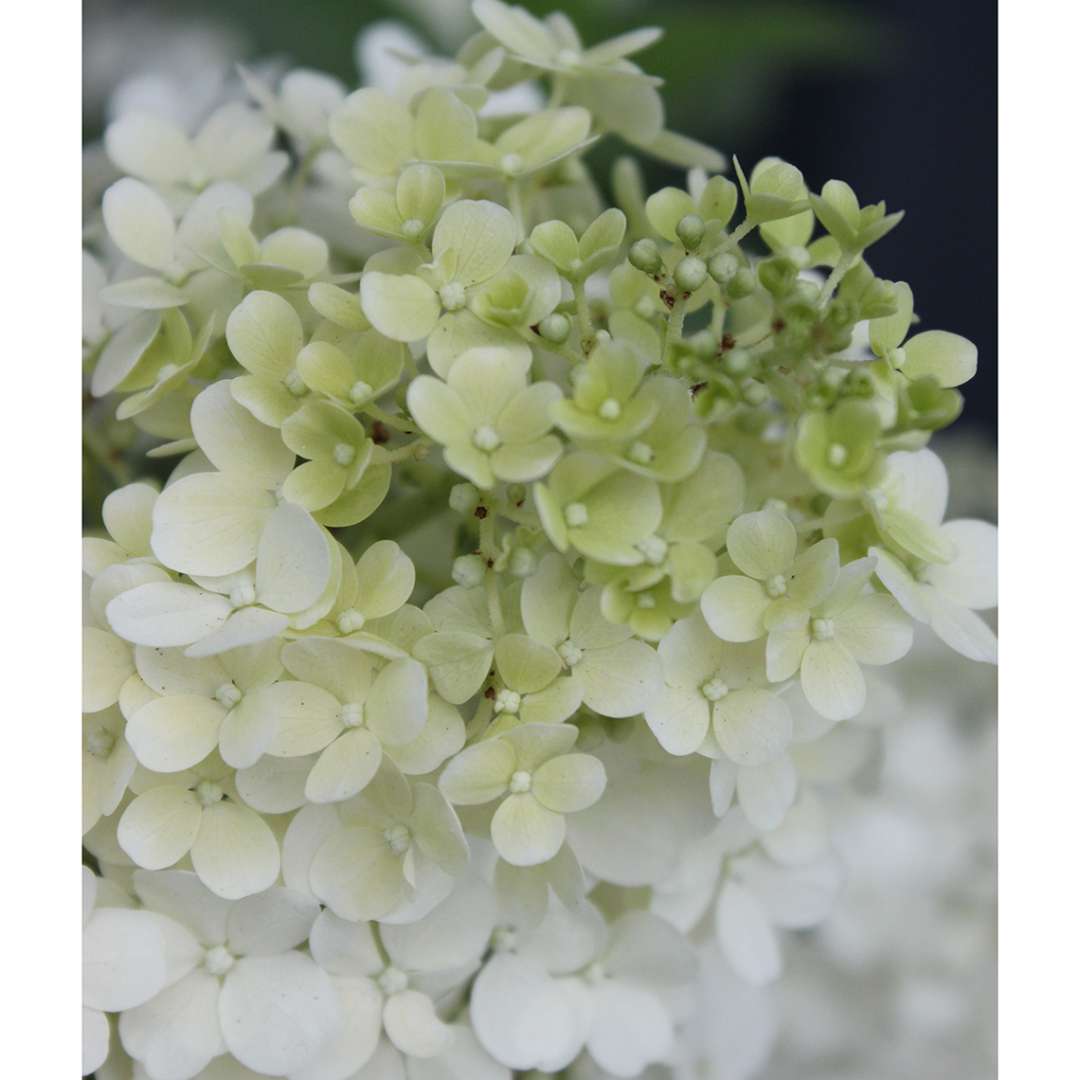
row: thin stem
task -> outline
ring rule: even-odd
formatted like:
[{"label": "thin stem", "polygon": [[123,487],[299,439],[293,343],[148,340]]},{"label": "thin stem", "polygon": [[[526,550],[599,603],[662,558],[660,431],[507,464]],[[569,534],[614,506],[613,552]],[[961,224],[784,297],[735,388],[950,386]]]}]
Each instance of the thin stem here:
[{"label": "thin stem", "polygon": [[842,279],[853,265],[854,257],[846,253],[840,258],[824,284],[817,301],[818,310],[824,310]]},{"label": "thin stem", "polygon": [[84,449],[92,459],[109,477],[115,486],[120,487],[130,482],[132,476],[130,467],[118,449],[110,445],[100,430],[94,427],[92,423],[84,420],[82,437]]},{"label": "thin stem", "polygon": [[361,411],[367,415],[388,427],[403,434],[415,434],[417,430],[416,425],[398,414],[394,414],[374,404],[363,406]]},{"label": "thin stem", "polygon": [[686,295],[680,295],[675,301],[669,313],[666,325],[661,356],[665,364],[670,364],[673,358],[673,351],[676,344],[682,340],[682,332],[686,311],[687,299]]},{"label": "thin stem", "polygon": [[524,240],[528,234],[527,221],[522,184],[520,180],[510,180],[508,184],[508,195],[509,207],[518,225],[519,241]]},{"label": "thin stem", "polygon": [[394,463],[409,460],[418,460],[426,457],[432,442],[426,436],[422,436],[393,450],[383,450],[380,456],[381,463]]},{"label": "thin stem", "polygon": [[587,356],[595,343],[594,329],[588,303],[584,279],[575,279],[573,286],[576,314],[583,353]]}]

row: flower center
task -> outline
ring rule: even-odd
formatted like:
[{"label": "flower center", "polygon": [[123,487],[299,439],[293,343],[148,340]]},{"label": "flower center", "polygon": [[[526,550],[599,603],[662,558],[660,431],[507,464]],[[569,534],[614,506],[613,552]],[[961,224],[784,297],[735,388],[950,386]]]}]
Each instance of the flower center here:
[{"label": "flower center", "polygon": [[373,394],[373,387],[369,384],[361,380],[357,380],[351,387],[349,393],[350,400],[355,404],[361,404],[369,400]]},{"label": "flower center", "polygon": [[492,946],[495,952],[503,953],[515,951],[518,943],[518,936],[516,931],[511,927],[497,927],[494,931],[492,937]]},{"label": "flower center", "polygon": [[340,713],[340,722],[347,728],[354,728],[362,726],[364,722],[364,703],[350,702],[342,705]]},{"label": "flower center", "polygon": [[411,833],[406,825],[398,823],[387,828],[384,833],[384,838],[387,845],[395,855],[402,855],[407,851],[411,843]]},{"label": "flower center", "polygon": [[636,602],[636,606],[640,609],[650,610],[655,608],[657,602],[655,597],[652,593],[642,592],[637,595]]},{"label": "flower center", "polygon": [[403,236],[409,239],[415,239],[420,236],[424,229],[424,222],[415,218],[408,218],[402,224],[401,230]]},{"label": "flower center", "polygon": [[347,634],[359,631],[365,625],[365,616],[353,607],[341,613],[337,619],[337,626],[340,633]]},{"label": "flower center", "polygon": [[848,461],[848,451],[846,447],[838,443],[834,443],[829,446],[827,452],[827,459],[829,464],[834,467],[842,467]]},{"label": "flower center", "polygon": [[581,54],[575,50],[568,48],[563,48],[557,54],[555,58],[557,66],[569,68],[575,66],[581,61]]},{"label": "flower center", "polygon": [[528,771],[520,770],[513,773],[510,781],[509,788],[510,792],[514,794],[521,794],[529,792],[531,788],[531,775]]},{"label": "flower center", "polygon": [[652,447],[640,440],[633,443],[628,452],[629,459],[640,465],[650,465],[655,455]]},{"label": "flower center", "polygon": [[588,966],[584,973],[584,977],[587,982],[594,985],[599,984],[607,978],[607,973],[603,965],[600,961],[596,961]]},{"label": "flower center", "polygon": [[386,995],[391,996],[405,990],[408,985],[408,979],[405,973],[392,966],[385,969],[378,977],[377,981],[380,988]]},{"label": "flower center", "polygon": [[298,372],[294,370],[290,370],[285,376],[283,381],[286,388],[293,396],[299,397],[303,396],[307,393],[308,389]]},{"label": "flower center", "polygon": [[225,946],[219,945],[207,950],[204,956],[204,966],[209,973],[215,976],[222,976],[231,969],[235,961],[230,951]]},{"label": "flower center", "polygon": [[815,641],[825,641],[832,640],[835,635],[835,627],[832,619],[824,618],[814,618],[811,623],[811,634]]},{"label": "flower center", "polygon": [[572,528],[577,528],[584,527],[588,522],[589,518],[588,511],[585,505],[579,502],[572,502],[565,507],[564,512],[564,518],[567,525]]},{"label": "flower center", "polygon": [[207,780],[203,780],[195,787],[194,792],[198,800],[205,808],[220,802],[224,797],[224,791],[219,784],[213,781]]},{"label": "flower center", "polygon": [[782,574],[776,574],[769,578],[765,583],[765,589],[769,596],[775,598],[781,597],[787,593],[788,583],[786,575]]},{"label": "flower center", "polygon": [[520,708],[521,702],[521,698],[520,694],[510,689],[504,688],[498,692],[495,701],[495,709],[496,713],[505,713],[516,714]]},{"label": "flower center", "polygon": [[610,421],[617,420],[621,414],[621,405],[615,398],[608,398],[601,403],[598,409],[598,415],[603,419]]},{"label": "flower center", "polygon": [[333,452],[333,456],[334,460],[339,466],[346,467],[352,463],[356,455],[356,450],[354,446],[342,442],[335,445]]},{"label": "flower center", "polygon": [[224,683],[218,687],[214,694],[214,698],[227,709],[232,709],[242,700],[243,694],[232,681]]},{"label": "flower center", "polygon": [[452,281],[442,286],[439,292],[440,301],[445,309],[450,312],[459,310],[465,306],[466,300],[465,288],[461,283]]},{"label": "flower center", "polygon": [[564,662],[568,667],[572,667],[579,663],[583,657],[583,652],[572,640],[568,638],[557,647],[557,651]]},{"label": "flower center", "polygon": [[704,683],[701,688],[702,693],[709,701],[714,702],[718,701],[725,697],[730,691],[730,689],[725,681],[719,675],[715,675]]},{"label": "flower center", "polygon": [[490,425],[482,425],[474,430],[472,439],[474,446],[482,451],[490,453],[497,449],[501,444],[501,440],[495,429]]}]

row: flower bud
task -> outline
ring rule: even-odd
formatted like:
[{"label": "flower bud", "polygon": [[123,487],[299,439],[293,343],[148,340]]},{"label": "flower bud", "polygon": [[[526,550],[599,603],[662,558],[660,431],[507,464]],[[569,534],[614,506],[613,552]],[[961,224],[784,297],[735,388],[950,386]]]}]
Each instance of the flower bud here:
[{"label": "flower bud", "polygon": [[741,267],[727,284],[727,296],[732,300],[742,299],[752,294],[755,290],[757,282],[754,272],[747,267]]},{"label": "flower bud", "polygon": [[709,275],[718,283],[724,285],[731,281],[740,268],[738,258],[729,252],[722,252],[709,259],[708,268]]},{"label": "flower bud", "polygon": [[484,561],[480,556],[472,554],[460,556],[454,560],[451,576],[455,583],[464,588],[472,588],[483,584],[486,568]]},{"label": "flower bud", "polygon": [[701,217],[696,214],[686,214],[678,223],[676,227],[676,234],[688,252],[697,249],[704,237],[705,225]]},{"label": "flower bud", "polygon": [[571,325],[569,319],[560,313],[554,313],[541,320],[538,327],[541,337],[556,344],[562,344],[569,336]]},{"label": "flower bud", "polygon": [[735,348],[725,354],[722,361],[722,368],[733,377],[739,377],[744,375],[750,370],[752,363],[751,357],[745,349]]},{"label": "flower bud", "polygon": [[708,276],[706,265],[703,260],[695,256],[685,256],[677,265],[674,272],[674,280],[678,288],[685,292],[693,292],[704,284]]},{"label": "flower bud", "polygon": [[782,256],[772,257],[759,263],[757,268],[758,278],[762,285],[772,294],[779,297],[786,296],[791,290],[797,278],[798,270],[794,262]]},{"label": "flower bud", "polygon": [[478,489],[470,483],[459,483],[452,487],[449,496],[449,505],[451,509],[464,515],[471,515],[478,504],[480,497]]},{"label": "flower bud", "polygon": [[653,240],[645,238],[635,242],[630,248],[628,257],[631,264],[639,270],[650,275],[658,274],[662,267],[662,260],[658,246]]},{"label": "flower bud", "polygon": [[704,329],[692,335],[688,342],[690,348],[694,355],[701,359],[707,359],[715,354],[718,345],[716,337],[709,329]]}]

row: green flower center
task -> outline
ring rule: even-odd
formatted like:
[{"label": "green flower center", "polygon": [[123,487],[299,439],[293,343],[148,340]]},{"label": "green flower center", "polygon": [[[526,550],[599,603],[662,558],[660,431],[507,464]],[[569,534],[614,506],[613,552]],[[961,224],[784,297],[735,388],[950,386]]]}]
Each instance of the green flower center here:
[{"label": "green flower center", "polygon": [[475,429],[472,440],[475,447],[483,452],[490,453],[497,449],[501,444],[501,440],[496,430],[490,425],[482,425]]},{"label": "green flower center", "polygon": [[234,965],[235,959],[231,952],[223,945],[218,945],[207,950],[204,956],[204,966],[211,975],[221,976],[227,973]]},{"label": "green flower center", "polygon": [[572,528],[578,528],[583,527],[588,523],[589,517],[587,507],[583,504],[579,502],[572,502],[565,507],[564,512],[564,518],[567,525]]},{"label": "green flower center", "polygon": [[203,807],[208,807],[221,801],[224,797],[224,792],[221,786],[216,782],[209,780],[203,780],[194,788],[194,794]]},{"label": "green flower center", "polygon": [[516,714],[519,710],[521,703],[521,698],[520,694],[506,687],[498,692],[495,701],[495,709],[496,713],[505,713]]},{"label": "green flower center", "polygon": [[781,597],[787,593],[788,583],[786,575],[780,574],[776,574],[769,578],[765,583],[765,587],[766,591],[770,597],[775,598]]},{"label": "green flower center", "polygon": [[439,295],[443,307],[450,312],[459,310],[465,306],[466,300],[465,287],[459,282],[449,282],[440,288]]},{"label": "green flower center", "polygon": [[523,770],[518,770],[512,775],[509,786],[510,792],[514,794],[521,794],[530,792],[532,780],[530,772]]},{"label": "green flower center", "polygon": [[214,698],[227,709],[233,708],[241,702],[243,694],[232,681],[224,683],[218,687],[214,694]]},{"label": "green flower center", "polygon": [[814,618],[811,624],[811,634],[815,641],[825,641],[832,640],[835,635],[835,627],[832,619],[824,618]]},{"label": "green flower center", "polygon": [[702,684],[701,691],[708,701],[715,702],[720,700],[728,695],[730,689],[726,682],[717,674]]},{"label": "green flower center", "polygon": [[411,845],[411,833],[406,825],[398,823],[387,828],[384,833],[384,839],[387,845],[395,855],[403,855]]},{"label": "green flower center", "polygon": [[347,728],[356,728],[362,726],[364,722],[364,707],[363,703],[353,702],[342,704],[340,715],[340,722]]}]

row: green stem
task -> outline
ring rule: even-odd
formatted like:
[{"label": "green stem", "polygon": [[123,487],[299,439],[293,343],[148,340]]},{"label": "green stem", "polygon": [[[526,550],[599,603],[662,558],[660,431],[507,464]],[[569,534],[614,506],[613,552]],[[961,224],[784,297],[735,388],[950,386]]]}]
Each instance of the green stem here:
[{"label": "green stem", "polygon": [[403,434],[415,434],[417,430],[416,425],[398,414],[391,413],[377,405],[371,404],[363,407],[360,411],[388,427]]},{"label": "green stem", "polygon": [[841,281],[853,264],[854,257],[845,253],[840,258],[824,284],[817,301],[818,310],[824,310],[828,304],[833,294]]},{"label": "green stem", "polygon": [[662,351],[661,355],[665,364],[670,364],[673,358],[673,352],[675,344],[682,340],[682,331],[686,312],[687,298],[680,295],[675,301],[669,313],[666,325]]},{"label": "green stem", "polygon": [[587,356],[595,343],[594,329],[587,299],[584,279],[575,279],[573,286],[576,314],[583,353]]},{"label": "green stem", "polygon": [[131,482],[132,475],[130,467],[118,450],[111,446],[100,430],[84,419],[83,433],[83,447],[95,463],[105,472],[117,488]]}]

